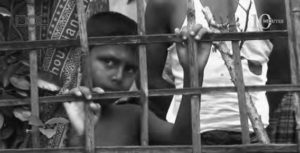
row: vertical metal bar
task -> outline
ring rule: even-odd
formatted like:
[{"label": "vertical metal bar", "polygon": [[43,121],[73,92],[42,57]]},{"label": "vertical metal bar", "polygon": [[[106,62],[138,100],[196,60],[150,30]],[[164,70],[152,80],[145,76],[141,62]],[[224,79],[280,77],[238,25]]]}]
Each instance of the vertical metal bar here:
[{"label": "vertical metal bar", "polygon": [[[140,141],[142,146],[146,146],[149,144],[149,140],[148,121],[148,116],[149,112],[148,107],[148,86],[147,67],[146,49],[145,45],[139,45],[139,60],[140,80],[141,96],[140,98],[142,106],[143,111],[141,120],[141,137]],[[145,1],[143,0],[137,0],[137,15],[138,27],[138,31],[139,35],[145,35],[145,6],[144,8]]]},{"label": "vertical metal bar", "polygon": [[[299,29],[300,25],[300,0],[286,0],[285,3],[286,8],[287,28],[288,32],[289,52],[290,58],[291,76],[292,84],[297,85],[300,83],[300,33]],[[299,92],[295,94],[295,102],[294,102],[296,109],[295,117],[296,119],[297,141],[298,145],[297,148],[299,153],[300,151],[300,106],[299,102],[300,98]]]},{"label": "vertical metal bar", "polygon": [[[200,124],[200,106],[201,108],[200,101],[200,96],[198,95],[193,95],[191,98],[191,111],[192,127],[192,131],[193,153],[201,153],[201,143]],[[198,47],[197,44],[193,38],[189,37],[188,40],[188,48],[190,63],[190,71],[191,87],[195,87],[194,88],[199,86],[199,66],[197,60],[197,51]],[[192,0],[188,0],[188,2],[187,7],[188,5],[187,14],[188,27],[190,30],[194,24],[195,26],[195,14],[194,1]]]},{"label": "vertical metal bar", "polygon": [[109,11],[109,0],[90,0],[89,4],[89,8],[86,14],[87,14],[88,17],[92,16],[94,14],[99,13],[97,12]]},{"label": "vertical metal bar", "polygon": [[[241,62],[240,50],[239,45],[239,41],[232,41],[233,56],[234,62],[235,71],[236,77],[236,85],[238,97],[239,104],[240,118],[242,130],[242,143],[244,144],[248,144],[250,143],[249,132],[249,128],[246,103],[245,87]],[[230,27],[229,31],[232,32],[237,32],[235,18],[235,13],[234,2],[236,1],[231,0],[229,1],[228,2],[228,9],[231,10],[229,14],[229,22],[231,26]]]},{"label": "vertical metal bar", "polygon": [[[83,0],[77,0],[77,9],[79,25],[79,32],[81,47],[83,55],[82,58],[82,65],[83,77],[84,85],[91,89],[93,85],[92,86],[91,71],[91,64],[89,58],[88,35],[87,37],[86,24],[87,20],[86,17]],[[93,115],[89,107],[90,103],[91,102],[87,101],[84,106],[85,110],[85,138],[85,152],[88,153],[95,153],[95,147],[94,128]]]},{"label": "vertical metal bar", "polygon": [[[38,66],[37,59],[38,61],[37,55],[37,51],[35,50],[31,50],[29,54],[30,62],[30,80],[31,90],[31,110],[32,116],[39,118],[39,103],[38,98],[39,98],[37,81],[38,77]],[[35,0],[28,0],[26,1],[27,5],[28,27],[29,40],[32,41],[36,40],[36,36],[35,17]],[[32,144],[34,148],[39,148],[40,146],[39,135],[39,131],[37,126],[32,126]]]}]

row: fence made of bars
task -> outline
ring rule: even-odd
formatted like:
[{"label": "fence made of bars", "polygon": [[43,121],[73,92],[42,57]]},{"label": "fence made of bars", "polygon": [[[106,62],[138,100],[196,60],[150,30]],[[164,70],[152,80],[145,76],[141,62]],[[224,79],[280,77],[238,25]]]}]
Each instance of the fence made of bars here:
[{"label": "fence made of bars", "polygon": [[[37,82],[38,78],[38,73],[37,50],[43,48],[76,47],[80,47],[84,53],[82,66],[84,85],[92,89],[91,69],[88,63],[89,49],[88,45],[123,44],[139,44],[139,72],[140,90],[134,91],[106,92],[102,94],[93,94],[92,100],[127,97],[139,97],[143,112],[141,119],[140,146],[101,147],[95,146],[94,129],[92,125],[92,115],[88,108],[85,112],[85,148],[62,148],[52,149],[40,148],[40,134],[37,126],[32,126],[32,142],[33,148],[25,149],[16,149],[0,150],[5,153],[14,152],[45,152],[49,153],[70,152],[76,153],[83,152],[92,153],[99,152],[177,152],[192,152],[196,153],[205,152],[289,152],[300,152],[300,145],[299,120],[297,127],[297,140],[298,144],[273,144],[266,140],[261,144],[250,144],[249,134],[247,98],[246,96],[247,92],[260,91],[265,91],[274,92],[285,91],[294,92],[299,102],[299,96],[298,91],[300,91],[299,81],[300,77],[299,61],[300,55],[300,34],[299,30],[300,20],[300,0],[285,0],[287,24],[287,30],[260,32],[236,32],[234,26],[229,33],[207,33],[201,41],[232,41],[233,55],[236,79],[235,87],[199,87],[199,83],[195,56],[197,48],[194,48],[195,39],[188,39],[188,49],[190,54],[191,80],[190,88],[176,89],[163,89],[149,90],[148,86],[147,69],[147,56],[146,45],[153,43],[178,42],[183,41],[174,34],[167,34],[145,35],[145,11],[144,0],[136,0],[137,4],[138,26],[138,35],[134,36],[121,36],[88,38],[85,25],[87,18],[85,13],[84,0],[73,0],[76,1],[79,25],[79,39],[51,40],[37,40],[36,36],[35,21],[34,17],[35,15],[35,0],[26,0],[28,20],[28,31],[29,41],[16,41],[0,42],[0,51],[8,52],[18,50],[28,51],[30,60],[30,98],[20,99],[21,98],[0,99],[0,107],[30,105],[32,115],[39,117],[41,104],[58,103],[69,101],[74,101],[79,98],[71,95],[63,95],[39,97],[38,86]],[[255,40],[270,39],[272,38],[286,38],[289,42],[289,47],[292,84],[285,84],[258,86],[245,86],[243,79],[240,50],[239,45],[239,40]],[[174,95],[176,94],[192,95],[191,103],[192,110],[191,116],[192,122],[192,145],[174,146],[149,146],[148,125],[148,97]],[[242,130],[242,144],[238,145],[218,146],[219,145],[207,146],[201,145],[201,134],[198,132],[200,128],[200,102],[199,95],[205,93],[226,92],[224,91],[237,92],[239,104]],[[188,27],[195,24],[194,0],[188,0]],[[93,2],[99,6],[95,12],[108,10],[108,0],[98,0]],[[295,115],[296,120],[300,119],[299,109]],[[257,133],[264,140],[264,136],[259,129]],[[231,18],[234,19],[234,14],[231,14]],[[90,102],[86,102],[87,107]]]}]

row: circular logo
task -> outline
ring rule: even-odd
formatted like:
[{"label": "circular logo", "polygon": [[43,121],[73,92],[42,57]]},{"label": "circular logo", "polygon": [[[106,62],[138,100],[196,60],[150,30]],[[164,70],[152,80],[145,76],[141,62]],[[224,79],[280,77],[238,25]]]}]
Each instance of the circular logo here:
[{"label": "circular logo", "polygon": [[269,14],[262,14],[259,18],[260,23],[262,28],[262,29],[266,30],[264,29],[269,29],[271,26],[273,22],[272,23],[273,20]]}]

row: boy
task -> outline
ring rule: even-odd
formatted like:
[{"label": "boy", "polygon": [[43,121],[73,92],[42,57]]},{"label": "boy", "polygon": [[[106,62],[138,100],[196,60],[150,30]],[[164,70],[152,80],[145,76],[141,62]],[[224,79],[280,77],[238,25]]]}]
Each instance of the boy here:
[{"label": "boy", "polygon": [[[202,144],[236,144],[241,143],[241,129],[238,105],[237,94],[230,92],[222,92],[224,93],[202,94],[201,105],[201,122]],[[201,23],[204,27],[209,28],[209,24],[202,11],[204,6],[208,6],[213,13],[215,21],[219,24],[224,24],[228,19],[229,14],[234,11],[236,16],[236,19],[239,23],[239,32],[244,31],[261,31],[257,17],[254,2],[251,0],[194,0],[195,9],[196,23]],[[172,33],[173,29],[186,25],[187,0],[152,0],[147,3],[146,16],[146,30],[147,34]],[[241,51],[244,80],[246,85],[265,85],[266,81],[266,76],[268,56],[271,52],[272,44],[266,40],[252,40],[250,41],[245,41],[241,47]],[[172,70],[175,80],[174,81],[176,88],[182,88],[184,80],[186,77],[178,60],[176,52],[176,47],[167,48],[171,45],[163,42],[163,44],[152,44],[147,47],[149,86],[157,86],[154,88],[166,88],[169,86],[161,77],[168,54],[171,60]],[[203,82],[203,86],[233,86],[229,73],[219,52],[212,52],[209,58],[204,73]],[[268,103],[264,92],[250,92],[251,96],[265,127],[268,125]],[[173,100],[169,109],[167,116],[167,120],[171,122],[175,121],[179,104],[181,100],[181,96],[174,96]],[[229,1],[233,1],[235,10],[229,10],[228,5]],[[231,43],[226,43],[230,49]],[[166,49],[170,49],[169,53],[167,53]]]},{"label": "boy", "polygon": [[[118,12],[134,20],[135,21],[137,21],[137,4],[136,0],[109,0],[109,5],[110,11]],[[169,107],[172,97],[173,96],[161,96],[157,97],[150,97],[149,100],[149,109],[156,115],[160,118],[164,120],[165,120],[166,113]],[[163,86],[165,89],[167,82],[166,83],[163,79],[163,82],[159,82],[156,84],[162,84],[162,88]],[[158,85],[152,86],[154,85],[150,84],[149,89],[158,89],[160,88],[156,86]],[[169,84],[168,83],[168,88],[174,88],[173,85]],[[135,90],[136,88],[135,84],[132,89]],[[165,101],[163,103],[159,102],[161,101]],[[147,1],[148,0],[144,1],[147,2]]]},{"label": "boy", "polygon": [[[138,54],[136,45],[105,45],[101,46],[90,46],[90,58],[92,65],[92,78],[94,87],[98,87],[98,93],[103,93],[103,91],[121,91],[128,90],[138,74]],[[126,104],[120,105],[104,103],[105,99],[98,102],[101,106],[101,114],[95,127],[95,139],[97,146],[128,145],[139,145],[140,124],[141,108],[136,105]],[[149,136],[150,144],[191,144],[190,98],[190,96],[184,96],[182,105],[181,105],[177,120],[174,125],[160,119],[151,112],[149,112]],[[98,36],[129,35],[137,35],[137,26],[135,22],[127,17],[118,13],[109,12],[105,12],[94,15],[87,21],[87,29],[89,37]],[[199,62],[200,70],[199,75],[201,76],[210,51],[210,44],[204,43],[200,43],[203,50],[199,51],[199,56],[205,59],[201,62]],[[81,135],[77,135],[77,133],[83,133],[82,129],[78,128],[77,124],[73,124],[78,132],[71,131],[69,142],[70,146],[82,144],[82,139]],[[88,99],[92,98],[90,92],[86,87],[73,88],[69,93],[79,96],[84,96]],[[187,65],[187,57],[185,49],[183,47],[178,51],[183,65]],[[200,39],[204,33],[201,26],[195,29],[196,34],[201,31],[196,37]],[[185,86],[188,86],[190,81],[189,77],[185,77]],[[186,75],[189,76],[188,71],[186,71]],[[99,87],[104,90],[99,90]],[[183,33],[178,33],[179,35]]]}]

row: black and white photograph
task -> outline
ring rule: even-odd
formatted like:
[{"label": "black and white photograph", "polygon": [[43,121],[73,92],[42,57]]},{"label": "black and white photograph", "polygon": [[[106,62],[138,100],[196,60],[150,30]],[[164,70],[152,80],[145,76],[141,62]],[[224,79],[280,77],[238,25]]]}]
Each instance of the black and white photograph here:
[{"label": "black and white photograph", "polygon": [[300,152],[300,0],[0,0],[0,153],[191,153],[296,153]]}]

